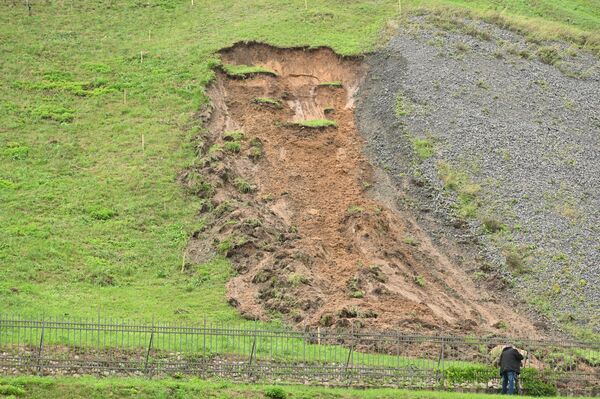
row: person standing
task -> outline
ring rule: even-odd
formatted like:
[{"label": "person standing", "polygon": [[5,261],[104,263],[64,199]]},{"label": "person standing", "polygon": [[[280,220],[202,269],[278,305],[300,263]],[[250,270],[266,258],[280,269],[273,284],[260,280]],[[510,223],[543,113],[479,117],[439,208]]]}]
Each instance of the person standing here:
[{"label": "person standing", "polygon": [[524,358],[522,354],[515,348],[510,345],[503,348],[499,361],[500,369],[500,373],[502,377],[502,394],[507,394],[511,395],[515,394],[515,388],[517,384],[517,380],[521,367],[521,362]]}]

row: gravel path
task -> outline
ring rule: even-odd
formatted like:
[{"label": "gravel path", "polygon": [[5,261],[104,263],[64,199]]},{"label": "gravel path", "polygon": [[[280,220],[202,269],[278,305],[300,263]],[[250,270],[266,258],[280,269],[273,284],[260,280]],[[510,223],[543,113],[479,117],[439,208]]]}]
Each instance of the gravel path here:
[{"label": "gravel path", "polygon": [[[563,44],[556,44],[562,57],[560,64],[548,65],[535,56],[546,44],[532,45],[513,33],[483,23],[461,22],[453,32],[442,30],[429,23],[426,17],[421,17],[399,31],[386,47],[369,57],[370,71],[359,97],[357,119],[371,158],[414,198],[417,208],[428,210],[441,220],[456,224],[453,192],[444,189],[439,176],[439,162],[445,162],[479,185],[477,218],[468,219],[467,228],[485,248],[483,261],[505,276],[525,300],[559,319],[600,331],[600,75],[597,60],[587,54],[569,49]],[[422,161],[416,157],[410,141],[421,137],[434,145],[434,155]],[[507,227],[494,234],[485,233],[481,221],[486,219],[498,221]],[[517,254],[523,261],[525,272],[509,268],[506,263],[507,253]],[[396,117],[397,96],[402,96],[407,115]],[[584,77],[569,77],[574,73]]]}]

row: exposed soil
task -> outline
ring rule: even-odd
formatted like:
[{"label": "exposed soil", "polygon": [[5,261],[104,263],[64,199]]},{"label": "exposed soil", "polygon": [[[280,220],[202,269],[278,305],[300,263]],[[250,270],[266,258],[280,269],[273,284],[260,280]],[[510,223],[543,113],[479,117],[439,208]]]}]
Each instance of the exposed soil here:
[{"label": "exposed soil", "polygon": [[[353,98],[367,71],[361,59],[339,57],[329,49],[279,49],[260,44],[240,44],[221,52],[223,63],[267,67],[278,75],[255,74],[243,79],[233,79],[220,72],[209,91],[213,107],[202,112],[207,130],[197,137],[199,161],[182,175],[181,180],[190,191],[201,197],[207,224],[190,241],[186,256],[194,263],[202,263],[219,252],[231,258],[237,273],[227,285],[229,300],[245,317],[265,319],[276,315],[295,325],[350,326],[409,331],[492,332],[534,337],[541,335],[526,317],[507,308],[492,289],[477,286],[466,271],[477,261],[450,242],[443,246],[434,244],[409,211],[398,211],[393,202],[401,197],[369,163],[363,152],[363,141],[355,126]],[[338,127],[304,128],[291,123],[298,121],[323,118],[334,119]],[[233,140],[231,131],[243,132],[240,151],[221,149]],[[382,185],[398,196],[381,195]],[[256,98],[269,98],[279,103],[256,102]],[[341,81],[341,87],[321,83]]]}]

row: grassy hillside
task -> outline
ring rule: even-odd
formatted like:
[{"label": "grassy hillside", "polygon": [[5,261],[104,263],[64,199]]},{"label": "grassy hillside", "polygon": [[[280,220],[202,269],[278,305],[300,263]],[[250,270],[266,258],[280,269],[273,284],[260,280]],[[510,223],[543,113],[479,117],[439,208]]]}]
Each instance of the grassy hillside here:
[{"label": "grassy hillside", "polygon": [[386,21],[396,16],[401,5],[403,13],[418,7],[466,7],[481,16],[500,16],[518,26],[529,25],[541,35],[552,35],[547,26],[555,27],[583,44],[599,28],[600,2],[573,0],[563,2],[514,0],[499,6],[497,1],[422,1],[372,0],[368,1],[314,0],[294,0],[200,1],[179,0],[65,1],[33,1],[31,17],[19,0],[0,4],[0,226],[0,302],[2,311],[78,315],[103,313],[112,316],[188,320],[204,316],[217,320],[234,320],[239,317],[224,303],[224,284],[230,273],[227,261],[218,259],[207,265],[198,265],[195,276],[180,273],[183,249],[188,235],[203,222],[196,215],[197,203],[183,192],[176,181],[177,173],[195,158],[188,140],[200,129],[193,115],[205,100],[202,89],[211,79],[215,51],[240,40],[258,40],[281,46],[327,45],[346,55],[367,51],[376,45]]},{"label": "grassy hillside", "polygon": [[329,44],[342,53],[359,53],[372,47],[385,20],[395,13],[395,2],[318,2],[307,12],[302,1],[288,2],[258,1],[195,1],[156,0],[152,1],[34,2],[31,17],[25,7],[3,4],[0,19],[2,49],[0,103],[0,299],[3,311],[80,315],[101,312],[108,315],[166,319],[196,318],[201,314],[221,321],[237,318],[223,300],[224,284],[230,272],[224,260],[205,265],[193,279],[179,273],[186,238],[201,221],[195,216],[197,204],[183,193],[176,181],[177,173],[195,157],[188,140],[199,128],[193,114],[204,100],[203,87],[212,78],[213,52],[240,40],[262,40],[283,46]]},{"label": "grassy hillside", "polygon": [[104,398],[124,398],[128,397],[145,398],[219,398],[223,399],[242,398],[274,398],[331,399],[335,398],[344,399],[485,399],[501,398],[500,395],[456,393],[445,392],[411,391],[392,389],[374,389],[368,390],[321,388],[301,386],[287,386],[281,387],[258,385],[238,385],[227,381],[215,382],[207,382],[199,380],[170,380],[154,381],[140,378],[136,379],[112,378],[98,380],[91,378],[57,378],[26,377],[22,378],[8,378],[0,379],[0,395],[13,393],[23,398]]}]

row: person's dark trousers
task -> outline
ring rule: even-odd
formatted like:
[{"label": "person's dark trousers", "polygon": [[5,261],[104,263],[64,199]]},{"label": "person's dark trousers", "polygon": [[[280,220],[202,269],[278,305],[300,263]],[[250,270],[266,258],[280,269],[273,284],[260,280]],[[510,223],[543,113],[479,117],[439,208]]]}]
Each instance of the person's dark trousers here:
[{"label": "person's dark trousers", "polygon": [[502,394],[506,394],[513,395],[515,394],[516,378],[516,372],[512,371],[502,372]]}]

